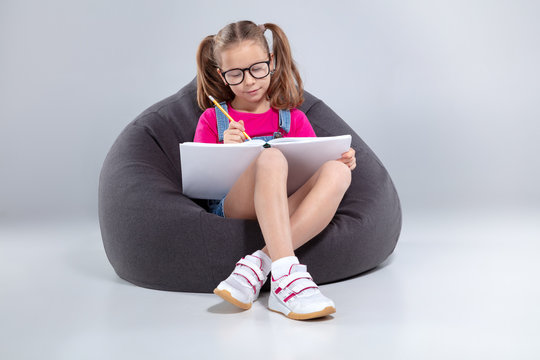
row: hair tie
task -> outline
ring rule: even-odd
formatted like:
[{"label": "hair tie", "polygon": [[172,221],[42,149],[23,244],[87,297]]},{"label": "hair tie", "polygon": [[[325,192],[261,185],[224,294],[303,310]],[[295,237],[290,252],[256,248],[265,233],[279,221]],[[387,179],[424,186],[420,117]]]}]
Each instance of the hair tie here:
[{"label": "hair tie", "polygon": [[263,24],[261,24],[257,26],[262,30],[263,34],[264,33],[266,29],[265,25]]}]

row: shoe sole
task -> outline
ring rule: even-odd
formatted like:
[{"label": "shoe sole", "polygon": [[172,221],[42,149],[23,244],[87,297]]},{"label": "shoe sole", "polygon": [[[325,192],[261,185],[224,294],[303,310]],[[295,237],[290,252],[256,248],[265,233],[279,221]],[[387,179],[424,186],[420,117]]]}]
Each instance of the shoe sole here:
[{"label": "shoe sole", "polygon": [[252,304],[250,303],[245,303],[241,302],[234,298],[228,290],[221,290],[217,288],[215,289],[214,289],[213,293],[221,297],[221,298],[234,305],[245,310],[247,310],[251,308]]},{"label": "shoe sole", "polygon": [[328,306],[319,311],[308,313],[296,313],[289,310],[274,294],[270,294],[268,302],[268,306],[269,310],[282,314],[287,317],[291,319],[298,320],[306,320],[323,317],[336,312],[336,308],[332,306]]},{"label": "shoe sole", "polygon": [[303,314],[296,313],[292,312],[287,313],[289,314],[284,314],[283,312],[269,308],[272,311],[283,315],[291,319],[298,320],[308,320],[323,317],[331,314],[336,312],[335,308],[331,306],[329,306],[320,311],[311,313]]}]

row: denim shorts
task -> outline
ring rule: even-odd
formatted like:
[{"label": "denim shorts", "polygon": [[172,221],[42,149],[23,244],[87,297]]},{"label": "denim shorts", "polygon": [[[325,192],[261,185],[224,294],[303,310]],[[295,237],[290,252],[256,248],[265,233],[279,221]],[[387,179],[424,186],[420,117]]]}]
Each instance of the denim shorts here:
[{"label": "denim shorts", "polygon": [[208,202],[209,212],[222,217],[225,217],[224,210],[224,201],[226,196],[225,196],[220,200],[208,200]]}]

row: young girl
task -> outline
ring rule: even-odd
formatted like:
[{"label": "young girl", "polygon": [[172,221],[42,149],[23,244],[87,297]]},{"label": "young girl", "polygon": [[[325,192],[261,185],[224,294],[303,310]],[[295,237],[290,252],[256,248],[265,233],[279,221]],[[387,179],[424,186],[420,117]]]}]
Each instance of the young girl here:
[{"label": "young girl", "polygon": [[[257,219],[267,246],[240,259],[231,275],[219,284],[213,292],[233,304],[248,310],[257,296],[271,271],[271,291],[268,302],[269,309],[295,319],[308,319],[325,316],[336,311],[333,301],[324,296],[312,279],[305,265],[301,265],[293,252],[321,232],[331,221],[351,181],[351,172],[356,166],[355,152],[352,148],[339,159],[325,163],[307,182],[294,193],[288,195],[286,187],[288,170],[287,160],[279,150],[269,148],[262,151],[258,158],[252,162],[223,199],[209,202],[211,211],[219,216],[242,219]],[[312,137],[316,136],[305,114],[295,108],[303,102],[303,90],[301,78],[292,58],[289,43],[283,31],[275,24],[258,25],[249,21],[241,21],[226,26],[215,35],[207,36],[200,44],[197,55],[198,75],[197,92],[198,104],[205,112],[201,115],[193,141],[212,143],[239,143],[246,141],[245,132],[252,138],[270,139],[274,137]],[[222,105],[237,122],[231,122],[209,101],[209,95],[223,102]],[[273,48],[271,52],[264,34],[268,30],[273,34]]]}]

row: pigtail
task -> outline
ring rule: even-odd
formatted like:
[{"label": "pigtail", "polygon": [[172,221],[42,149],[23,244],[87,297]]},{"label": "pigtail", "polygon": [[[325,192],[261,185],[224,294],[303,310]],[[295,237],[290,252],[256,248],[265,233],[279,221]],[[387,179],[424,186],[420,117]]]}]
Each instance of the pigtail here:
[{"label": "pigtail", "polygon": [[200,44],[196,55],[197,65],[197,100],[199,107],[203,110],[213,106],[213,104],[207,96],[211,95],[220,101],[229,100],[235,97],[234,95],[228,86],[224,84],[217,71],[218,66],[214,58],[214,35],[211,35],[204,38]]},{"label": "pigtail", "polygon": [[282,29],[277,25],[270,23],[265,23],[264,28],[272,31],[273,39],[273,50],[275,65],[275,70],[268,92],[271,102],[272,107],[278,109],[289,109],[297,107],[303,103],[303,84],[298,70],[294,62],[288,39]]}]

